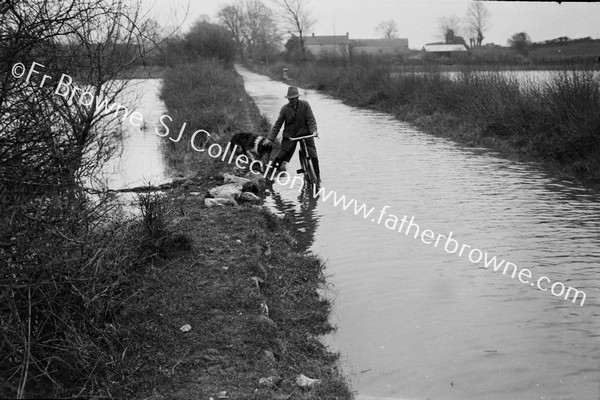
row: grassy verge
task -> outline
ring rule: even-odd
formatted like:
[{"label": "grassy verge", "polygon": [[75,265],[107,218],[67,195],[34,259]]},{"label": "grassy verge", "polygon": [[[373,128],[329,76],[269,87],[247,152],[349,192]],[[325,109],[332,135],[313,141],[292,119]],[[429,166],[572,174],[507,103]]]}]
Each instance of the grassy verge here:
[{"label": "grassy verge", "polygon": [[490,147],[518,159],[539,161],[564,177],[594,186],[600,186],[600,82],[593,70],[576,70],[559,72],[548,82],[542,85],[523,85],[515,78],[500,71],[493,72],[477,71],[464,66],[453,79],[435,67],[419,71],[411,70],[401,71],[393,70],[389,64],[364,60],[343,65],[338,62],[314,62],[297,65],[280,63],[256,69],[280,80],[282,68],[288,68],[290,77],[296,84],[320,90],[339,98],[352,105],[394,114],[397,118],[411,122],[428,132],[448,137],[468,145]]},{"label": "grassy verge", "polygon": [[[224,162],[193,150],[190,141],[194,130],[203,129],[211,133],[209,140],[224,144],[233,132],[248,129],[259,132],[267,124],[244,90],[241,78],[232,70],[215,61],[206,61],[193,65],[182,65],[165,73],[162,95],[177,132],[185,121],[188,127],[180,141],[166,140],[165,153],[173,168],[193,178],[193,184],[177,191],[169,201],[176,213],[167,218],[171,230],[190,240],[190,250],[181,249],[174,257],[164,258],[147,270],[140,294],[123,311],[120,323],[132,330],[137,346],[122,354],[128,367],[118,394],[124,397],[161,399],[217,398],[226,391],[228,399],[350,399],[352,395],[337,366],[338,355],[328,351],[317,337],[333,330],[328,321],[331,303],[318,297],[317,288],[324,284],[323,262],[314,256],[299,254],[292,250],[291,225],[261,208],[244,206],[233,208],[204,208],[201,196],[194,196],[190,192],[201,192],[220,183],[220,174],[232,167]],[[310,390],[299,388],[294,381],[300,374],[322,381]],[[187,333],[179,329],[187,323],[192,328]]]},{"label": "grassy verge", "polygon": [[[244,90],[242,79],[230,69],[224,69],[220,62],[207,59],[201,63],[180,65],[179,67],[165,71],[161,96],[172,120],[165,119],[169,132],[168,137],[174,140],[164,140],[165,159],[170,168],[186,176],[197,176],[201,179],[214,178],[223,168],[223,163],[193,149],[200,149],[215,142],[224,148],[234,132],[249,132],[266,133],[270,127],[266,117],[261,116],[256,106]],[[196,134],[192,147],[193,131],[204,130],[210,133],[209,137],[204,133]],[[184,131],[180,141],[175,141],[185,124]]]}]

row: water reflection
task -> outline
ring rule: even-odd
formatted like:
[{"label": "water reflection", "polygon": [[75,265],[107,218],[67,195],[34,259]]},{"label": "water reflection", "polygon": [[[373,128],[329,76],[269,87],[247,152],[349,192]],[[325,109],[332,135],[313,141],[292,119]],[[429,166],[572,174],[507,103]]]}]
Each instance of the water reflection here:
[{"label": "water reflection", "polygon": [[309,186],[310,185],[304,184],[295,201],[285,199],[275,188],[271,192],[270,198],[273,202],[275,208],[280,214],[293,223],[296,229],[292,232],[295,240],[294,250],[301,252],[307,252],[313,246],[320,216],[316,211],[319,195],[315,196]]}]

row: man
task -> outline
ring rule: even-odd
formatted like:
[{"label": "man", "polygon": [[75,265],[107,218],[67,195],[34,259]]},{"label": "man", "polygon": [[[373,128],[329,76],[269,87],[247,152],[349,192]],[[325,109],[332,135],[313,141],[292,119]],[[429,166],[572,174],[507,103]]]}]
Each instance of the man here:
[{"label": "man", "polygon": [[[278,153],[273,162],[274,167],[279,169],[283,161],[289,162],[294,153],[296,147],[297,141],[290,141],[289,138],[305,136],[313,134],[318,137],[317,126],[315,118],[308,102],[299,99],[299,92],[297,87],[290,86],[285,97],[289,101],[281,109],[278,117],[268,137],[271,142],[274,142],[283,124],[285,124],[283,131],[280,153]],[[320,173],[319,164],[314,138],[307,138],[306,141],[309,155],[312,159],[316,174],[320,181]]]}]

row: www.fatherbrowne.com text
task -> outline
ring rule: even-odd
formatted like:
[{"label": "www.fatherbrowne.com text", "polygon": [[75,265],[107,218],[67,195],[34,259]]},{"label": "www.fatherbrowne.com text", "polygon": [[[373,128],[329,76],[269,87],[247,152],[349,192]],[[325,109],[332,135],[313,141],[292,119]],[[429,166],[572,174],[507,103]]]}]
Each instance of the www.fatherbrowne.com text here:
[{"label": "www.fatherbrowne.com text", "polygon": [[[365,219],[371,218],[371,222],[381,225],[392,231],[421,240],[424,244],[443,247],[448,254],[456,254],[460,257],[466,256],[471,263],[481,265],[487,269],[492,269],[496,272],[501,271],[503,275],[509,274],[512,279],[517,278],[520,282],[543,291],[549,291],[554,297],[560,297],[575,303],[580,299],[580,306],[584,305],[586,298],[585,292],[543,276],[533,280],[532,271],[526,268],[519,269],[516,264],[498,258],[469,245],[459,243],[453,236],[453,232],[449,232],[448,235],[436,234],[431,230],[427,229],[422,230],[413,217],[404,216],[400,218],[388,212],[389,206],[383,207],[377,215],[374,207],[368,207],[364,203],[359,206],[355,199],[347,200],[345,196],[340,196],[334,191],[326,191],[325,187],[312,185],[313,196],[319,197],[324,201],[332,200],[334,207],[340,206],[345,211],[353,211],[354,215],[361,216]],[[298,187],[299,192],[303,189],[304,179],[299,176],[292,177],[284,172],[278,172],[275,168],[271,168],[271,163],[264,169],[261,160],[252,160],[242,154],[236,156],[237,146],[232,147],[229,142],[224,150],[217,142],[207,147],[196,147],[196,136],[200,134],[207,136],[199,140],[206,145],[211,135],[205,130],[201,129],[192,133],[190,140],[191,148],[200,153],[206,152],[211,158],[218,158],[230,164],[235,160],[235,165],[239,168],[249,167],[250,172],[264,171],[263,176],[283,186]],[[129,113],[129,109],[121,104],[109,104],[107,100],[75,86],[70,76],[63,74],[54,86],[56,95],[85,106],[94,106],[99,113],[107,113],[123,111],[123,122],[127,119],[135,126],[141,126],[144,117],[137,111]],[[45,68],[42,64],[33,62],[28,70],[22,62],[14,64],[11,72],[14,78],[20,79],[27,73],[25,81],[30,84],[33,76],[42,74],[37,68]],[[166,114],[159,119],[166,131],[162,132],[156,131],[157,136],[168,137],[171,132],[163,120],[172,118]],[[40,82],[34,84],[40,88],[48,81],[52,81],[54,77],[44,74]],[[174,142],[179,142],[188,124],[184,123],[176,139],[168,138]],[[271,176],[266,175],[270,170]]]},{"label": "www.fatherbrowne.com text", "polygon": [[[345,195],[340,196],[334,191],[328,191],[323,187],[313,186],[313,196],[319,196],[322,201],[331,201],[335,207],[341,206],[344,211],[349,211],[361,217],[379,225],[383,224],[387,229],[421,241],[425,244],[442,247],[448,254],[456,254],[460,257],[467,257],[470,262],[509,276],[513,279],[517,278],[520,282],[545,292],[549,291],[553,296],[567,300],[571,299],[573,303],[580,301],[579,305],[583,306],[586,299],[586,292],[566,285],[561,282],[552,280],[545,275],[534,280],[531,269],[521,268],[513,263],[488,254],[488,253],[464,243],[460,243],[453,237],[454,233],[450,231],[447,235],[435,234],[431,229],[422,229],[415,221],[414,215],[409,218],[406,214],[400,218],[388,212],[389,206],[385,206],[376,213],[374,207],[369,207],[365,204],[360,205],[355,199],[346,199]],[[295,188],[295,179],[290,183],[290,179],[283,180],[282,175],[277,175],[278,184]],[[299,190],[303,189],[300,185]]]}]

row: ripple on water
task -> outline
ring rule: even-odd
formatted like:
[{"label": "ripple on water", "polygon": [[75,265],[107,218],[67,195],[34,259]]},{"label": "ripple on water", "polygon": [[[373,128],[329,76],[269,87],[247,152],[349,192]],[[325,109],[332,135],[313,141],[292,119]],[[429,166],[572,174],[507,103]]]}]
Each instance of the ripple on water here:
[{"label": "ripple on water", "polygon": [[[359,395],[409,399],[598,398],[600,381],[599,316],[596,310],[600,293],[597,275],[600,262],[600,205],[598,194],[555,179],[532,163],[516,163],[487,150],[464,148],[446,140],[428,135],[388,116],[348,107],[336,100],[309,90],[300,92],[302,97],[310,102],[318,122],[320,135],[317,145],[321,161],[324,188],[373,207],[376,216],[385,205],[388,215],[414,217],[414,223],[437,234],[453,234],[454,239],[532,271],[532,277],[546,276],[587,292],[586,306],[582,307],[538,290],[445,251],[389,229],[334,206],[331,200],[304,202],[296,193],[279,186],[276,200],[268,200],[273,208],[290,210],[304,230],[300,236],[301,248],[315,252],[325,259],[335,305],[333,321],[338,327],[337,333],[325,341],[334,348],[340,349]],[[261,112],[274,119],[284,101],[285,85],[243,71],[247,90],[256,99]]]}]

